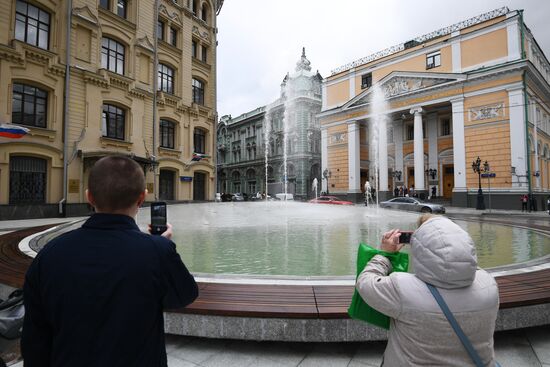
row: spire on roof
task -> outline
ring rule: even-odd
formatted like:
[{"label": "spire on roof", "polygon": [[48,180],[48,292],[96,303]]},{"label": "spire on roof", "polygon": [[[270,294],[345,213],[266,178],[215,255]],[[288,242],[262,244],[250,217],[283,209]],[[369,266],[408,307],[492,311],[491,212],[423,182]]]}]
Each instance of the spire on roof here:
[{"label": "spire on roof", "polygon": [[297,72],[303,70],[310,71],[311,69],[311,62],[307,59],[305,51],[305,47],[303,47],[302,53],[300,61],[298,61],[296,65],[296,69],[295,69]]}]

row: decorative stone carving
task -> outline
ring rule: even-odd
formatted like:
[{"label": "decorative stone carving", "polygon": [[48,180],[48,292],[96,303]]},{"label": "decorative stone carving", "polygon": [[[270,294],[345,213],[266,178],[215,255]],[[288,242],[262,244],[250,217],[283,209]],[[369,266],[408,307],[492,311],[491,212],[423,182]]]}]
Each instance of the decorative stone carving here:
[{"label": "decorative stone carving", "polygon": [[193,26],[192,33],[201,38],[208,41],[209,40],[209,36],[207,32],[203,32],[201,33],[197,26]]},{"label": "decorative stone carving", "polygon": [[99,24],[97,16],[92,12],[88,6],[82,6],[84,7],[79,7],[73,8],[72,13],[73,15],[97,26]]},{"label": "decorative stone carving", "polygon": [[503,103],[499,103],[499,104],[483,106],[470,109],[470,121],[474,121],[504,117],[503,111],[504,105]]},{"label": "decorative stone carving", "polygon": [[337,144],[344,143],[346,142],[347,134],[348,133],[342,132],[340,133],[335,133],[331,135],[331,144]]}]

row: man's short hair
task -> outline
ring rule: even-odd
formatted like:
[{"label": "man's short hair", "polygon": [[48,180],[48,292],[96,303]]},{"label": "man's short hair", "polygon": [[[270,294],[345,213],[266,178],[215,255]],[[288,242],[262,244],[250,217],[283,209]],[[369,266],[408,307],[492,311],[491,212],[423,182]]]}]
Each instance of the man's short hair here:
[{"label": "man's short hair", "polygon": [[90,172],[88,182],[88,188],[95,202],[96,209],[111,211],[127,209],[131,207],[138,201],[140,194],[144,192],[145,188],[145,179],[144,172],[140,165],[133,160],[123,156],[108,156],[102,158],[95,163]]}]

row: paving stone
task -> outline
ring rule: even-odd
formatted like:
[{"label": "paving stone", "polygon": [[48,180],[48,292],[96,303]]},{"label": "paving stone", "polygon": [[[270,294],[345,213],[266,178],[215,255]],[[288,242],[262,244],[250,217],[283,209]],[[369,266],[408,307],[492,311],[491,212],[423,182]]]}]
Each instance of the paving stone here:
[{"label": "paving stone", "polygon": [[297,363],[288,362],[288,361],[277,360],[273,360],[268,358],[262,357],[261,357],[252,361],[249,365],[250,367],[254,366],[255,367],[296,367]]},{"label": "paving stone", "polygon": [[179,349],[171,351],[170,356],[174,357],[198,364],[200,364],[216,354],[222,353],[225,347],[228,343],[226,340],[195,338],[192,342],[184,345]]},{"label": "paving stone", "polygon": [[195,364],[195,363],[183,360],[175,357],[170,356],[167,357],[168,367],[199,367],[199,365]]},{"label": "paving stone", "polygon": [[523,331],[519,330],[513,330],[515,331],[502,332],[495,335],[495,352],[496,360],[504,367],[516,367],[539,366],[541,365]]},{"label": "paving stone", "polygon": [[238,348],[228,347],[220,353],[216,353],[208,359],[200,363],[201,366],[206,367],[217,367],[240,366],[249,366],[252,362],[260,357],[258,354],[249,350],[239,350]]},{"label": "paving stone", "polygon": [[550,325],[546,325],[538,328],[525,329],[525,334],[533,349],[539,361],[544,365],[550,365]]},{"label": "paving stone", "polygon": [[353,357],[352,362],[356,362],[361,363],[365,365],[379,367],[382,361],[382,357],[386,347],[387,342],[369,342],[365,343],[361,343],[358,348],[356,353]]}]

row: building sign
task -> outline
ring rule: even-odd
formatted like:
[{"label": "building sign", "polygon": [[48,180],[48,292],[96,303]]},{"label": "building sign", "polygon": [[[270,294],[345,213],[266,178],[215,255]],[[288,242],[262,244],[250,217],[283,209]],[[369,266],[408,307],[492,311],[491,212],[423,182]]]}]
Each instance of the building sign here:
[{"label": "building sign", "polygon": [[68,192],[70,193],[74,193],[78,194],[80,191],[80,180],[78,179],[69,179],[69,183]]},{"label": "building sign", "polygon": [[180,181],[183,182],[191,182],[193,178],[192,176],[180,176]]},{"label": "building sign", "polygon": [[482,173],[481,176],[483,178],[494,178],[496,177],[496,173]]}]

